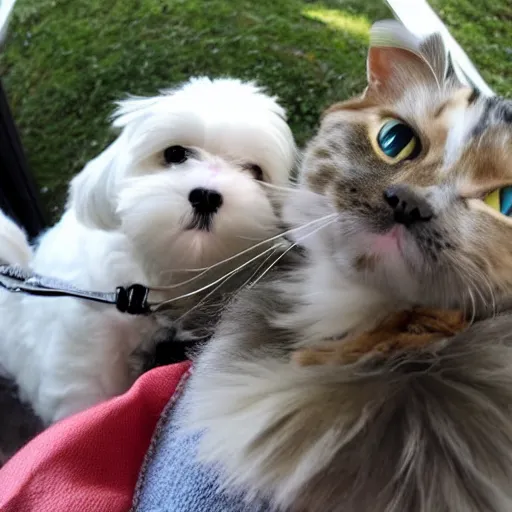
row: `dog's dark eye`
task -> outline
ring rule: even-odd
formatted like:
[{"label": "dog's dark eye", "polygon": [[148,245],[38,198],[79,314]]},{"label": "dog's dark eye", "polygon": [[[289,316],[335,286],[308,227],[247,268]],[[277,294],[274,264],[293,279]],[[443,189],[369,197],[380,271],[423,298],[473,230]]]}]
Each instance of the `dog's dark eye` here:
[{"label": "dog's dark eye", "polygon": [[164,159],[167,164],[176,164],[185,162],[188,159],[189,151],[185,148],[181,146],[177,145],[176,146],[172,146],[165,149],[164,154]]},{"label": "dog's dark eye", "polygon": [[251,172],[256,180],[261,181],[263,180],[263,171],[259,165],[255,164],[246,164],[244,167]]}]

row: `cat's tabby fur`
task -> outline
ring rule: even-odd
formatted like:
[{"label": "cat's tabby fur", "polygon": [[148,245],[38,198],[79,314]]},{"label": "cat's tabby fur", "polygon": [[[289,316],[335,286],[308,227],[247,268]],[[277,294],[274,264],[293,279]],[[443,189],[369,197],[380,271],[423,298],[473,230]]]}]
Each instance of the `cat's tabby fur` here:
[{"label": "cat's tabby fur", "polygon": [[[307,249],[307,261],[260,285],[245,291],[227,311],[217,333],[198,360],[184,399],[188,410],[181,428],[204,429],[199,457],[220,466],[224,485],[267,497],[277,509],[313,512],[510,512],[512,508],[512,315],[505,313],[512,293],[512,220],[486,206],[481,199],[491,189],[512,184],[512,103],[500,98],[479,98],[452,79],[440,37],[432,37],[421,45],[399,25],[389,22],[375,26],[368,59],[369,85],[363,96],[332,107],[325,113],[318,133],[306,150],[299,186],[284,209],[285,220],[296,227],[326,217],[295,235]],[[394,353],[384,360],[369,355],[351,364],[301,367],[290,361],[290,354],[299,347],[317,346],[346,332],[365,331],[389,313],[415,305],[462,308],[475,322],[467,331],[419,350]],[[416,158],[392,164],[377,155],[375,144],[378,129],[386,117],[401,119],[418,133],[422,148]],[[428,205],[432,219],[395,230],[393,212],[382,196],[387,187],[399,184]],[[382,43],[382,34],[393,37],[393,44]]]}]

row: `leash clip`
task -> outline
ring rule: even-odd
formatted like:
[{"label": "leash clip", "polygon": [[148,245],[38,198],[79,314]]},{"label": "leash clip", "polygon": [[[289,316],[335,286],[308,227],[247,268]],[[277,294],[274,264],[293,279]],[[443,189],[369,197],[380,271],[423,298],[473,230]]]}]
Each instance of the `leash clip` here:
[{"label": "leash clip", "polygon": [[134,315],[139,315],[151,313],[151,308],[149,305],[147,300],[149,295],[149,288],[140,284],[133,284],[127,287],[116,287],[116,299],[115,304],[118,311]]}]

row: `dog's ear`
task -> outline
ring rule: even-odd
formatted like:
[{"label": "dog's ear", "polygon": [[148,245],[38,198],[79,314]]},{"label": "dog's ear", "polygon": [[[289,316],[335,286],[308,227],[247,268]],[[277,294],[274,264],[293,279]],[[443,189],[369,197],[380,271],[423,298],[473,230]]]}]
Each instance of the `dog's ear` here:
[{"label": "dog's ear", "polygon": [[[134,121],[139,122],[145,117],[149,115],[152,107],[157,103],[160,97],[151,97],[129,96],[128,98],[116,102],[117,108],[112,116],[113,126],[115,128],[124,128]],[[162,94],[166,94],[164,91]]]},{"label": "dog's ear", "polygon": [[75,176],[71,182],[68,204],[68,209],[74,210],[77,220],[88,227],[99,229],[110,230],[116,229],[120,224],[120,220],[116,212],[118,183],[116,164],[116,159],[120,142],[120,137],[110,145],[105,151],[89,162],[79,174]]},{"label": "dog's ear", "polygon": [[132,134],[134,125],[138,124],[145,116],[149,115],[149,107],[155,104],[157,98],[133,97],[117,102],[117,108],[112,117],[113,127],[122,130],[118,138],[102,153],[87,164],[84,168],[71,182],[68,204],[68,208],[73,209],[78,221],[89,227],[98,229],[113,230],[120,226],[121,221],[116,211],[118,200],[119,182],[123,177],[125,161],[126,145]]}]

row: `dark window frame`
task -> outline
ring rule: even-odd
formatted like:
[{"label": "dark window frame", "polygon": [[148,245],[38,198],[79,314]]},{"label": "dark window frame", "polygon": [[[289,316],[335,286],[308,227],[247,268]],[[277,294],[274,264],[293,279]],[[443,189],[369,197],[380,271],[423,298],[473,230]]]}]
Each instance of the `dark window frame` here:
[{"label": "dark window frame", "polygon": [[39,235],[46,226],[45,216],[42,208],[36,183],[30,171],[22,144],[16,128],[3,86],[0,80],[0,207],[2,211],[20,225],[31,239]]}]

